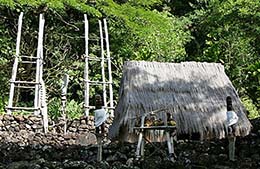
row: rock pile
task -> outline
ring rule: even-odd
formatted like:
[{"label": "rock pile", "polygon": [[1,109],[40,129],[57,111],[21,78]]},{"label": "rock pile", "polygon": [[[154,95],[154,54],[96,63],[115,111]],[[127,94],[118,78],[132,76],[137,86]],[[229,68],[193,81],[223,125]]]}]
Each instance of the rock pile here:
[{"label": "rock pile", "polygon": [[[236,161],[232,162],[228,161],[228,145],[227,140],[198,141],[180,140],[176,143],[175,150],[177,158],[175,163],[169,162],[167,154],[167,147],[166,143],[157,143],[154,145],[146,144],[145,149],[145,157],[144,161],[135,161],[135,154],[136,144],[125,143],[123,144],[106,142],[103,146],[103,161],[99,163],[96,161],[97,157],[97,151],[96,138],[94,134],[93,116],[87,123],[84,117],[77,120],[67,120],[68,131],[65,135],[63,129],[65,121],[50,121],[49,133],[45,134],[43,133],[41,117],[35,116],[15,116],[5,115],[0,117],[0,168],[17,169],[19,168],[34,169],[42,168],[47,169],[62,169],[60,168],[71,169],[133,169],[182,168],[199,168],[203,169],[210,168],[214,169],[247,168],[260,168],[260,118],[252,121],[254,127],[251,134],[244,138],[238,138],[236,144]],[[155,152],[156,148],[160,150]]]}]

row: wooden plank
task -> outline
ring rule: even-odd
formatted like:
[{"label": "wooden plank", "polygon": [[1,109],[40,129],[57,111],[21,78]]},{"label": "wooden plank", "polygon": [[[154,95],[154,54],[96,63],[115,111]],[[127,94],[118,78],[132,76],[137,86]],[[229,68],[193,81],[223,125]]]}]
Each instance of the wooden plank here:
[{"label": "wooden plank", "polygon": [[106,98],[107,98],[105,80],[106,82],[105,78],[105,74],[104,59],[104,43],[103,38],[104,40],[103,35],[102,23],[99,19],[98,23],[99,22],[100,39],[101,47],[101,68],[102,80],[103,84],[102,82],[103,86],[102,84],[103,92],[103,102],[105,107],[107,106],[107,102]]},{"label": "wooden plank", "polygon": [[[110,52],[109,43],[109,38],[107,24],[106,19],[104,19],[104,25],[105,33],[106,49],[107,56],[108,68],[109,84],[109,99],[110,107],[114,107],[113,98],[113,93],[112,78],[111,62]],[[114,117],[114,111],[112,108],[110,111],[110,116],[113,117]]]},{"label": "wooden plank", "polygon": [[84,77],[84,87],[85,85],[84,90],[84,112],[85,116],[89,117],[89,107],[88,109],[89,103],[89,74],[88,70],[89,72],[89,64],[88,66],[89,59],[88,61],[89,57],[88,43],[89,39],[89,26],[88,19],[86,14],[84,14],[84,18],[85,34],[85,60]]},{"label": "wooden plank", "polygon": [[[21,36],[22,24],[23,12],[21,12],[19,17],[18,24],[18,28],[16,44],[16,53],[14,62],[13,66],[12,73],[11,81],[15,81],[16,79],[18,65],[18,61],[19,61],[18,57],[20,53],[20,46]],[[14,91],[15,84],[13,83],[11,83],[10,86],[10,90],[8,103],[8,107],[12,107],[13,103]],[[11,114],[11,110],[9,110],[11,109],[7,110],[7,114]]]}]

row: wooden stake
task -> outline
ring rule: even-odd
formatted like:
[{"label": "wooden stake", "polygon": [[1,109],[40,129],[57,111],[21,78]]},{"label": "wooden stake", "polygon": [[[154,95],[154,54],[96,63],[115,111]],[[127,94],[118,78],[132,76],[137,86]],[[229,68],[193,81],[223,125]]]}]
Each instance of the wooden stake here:
[{"label": "wooden stake", "polygon": [[88,44],[89,36],[89,26],[87,16],[88,15],[84,14],[84,18],[85,32],[85,62],[84,77],[84,81],[85,79],[84,84],[85,85],[84,92],[84,113],[87,118],[89,115],[89,108],[90,110],[89,105],[89,71],[88,73],[89,65],[88,66],[89,58]]},{"label": "wooden stake", "polygon": [[65,135],[67,130],[67,126],[66,111],[66,105],[67,97],[66,99],[67,94],[67,90],[69,81],[69,75],[67,74],[65,74],[63,78],[62,92],[61,94],[62,110],[62,117],[64,121],[64,133]]},{"label": "wooden stake", "polygon": [[232,137],[228,137],[229,144],[228,148],[229,146],[229,160],[231,161],[235,161],[235,145],[236,137],[230,136]]},{"label": "wooden stake", "polygon": [[102,78],[103,86],[102,84],[103,88],[103,99],[104,107],[107,107],[106,96],[107,98],[106,93],[106,86],[105,81],[106,81],[105,77],[105,73],[104,60],[104,48],[103,33],[102,24],[100,20],[98,21],[99,23],[100,34],[101,46],[101,68]]},{"label": "wooden stake", "polygon": [[[36,75],[36,81],[35,92],[34,107],[36,108],[40,107],[40,103],[39,90],[39,83],[41,79],[40,80],[41,74],[42,59],[43,46],[42,48],[43,43],[43,39],[44,23],[43,14],[40,14],[39,25],[38,42],[37,52]],[[35,111],[34,113],[35,115],[39,115],[40,114],[39,111]]]},{"label": "wooden stake", "polygon": [[[233,133],[228,133],[229,149],[229,160],[234,161],[235,161],[235,144],[236,138]],[[232,99],[229,95],[226,99],[227,107],[227,111],[233,111],[232,100]],[[232,130],[229,132],[233,132],[232,126],[227,126],[230,127]]]}]

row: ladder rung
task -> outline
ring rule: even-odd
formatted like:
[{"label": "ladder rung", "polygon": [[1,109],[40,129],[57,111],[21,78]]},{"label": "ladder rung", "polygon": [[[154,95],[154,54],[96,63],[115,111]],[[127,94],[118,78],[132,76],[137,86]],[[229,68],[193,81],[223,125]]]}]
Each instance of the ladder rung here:
[{"label": "ladder rung", "polygon": [[88,57],[89,60],[97,61],[101,61],[103,59],[99,58]]},{"label": "ladder rung", "polygon": [[6,109],[17,110],[39,110],[39,108],[29,107],[6,107]]},{"label": "ladder rung", "polygon": [[[84,106],[84,108],[95,109],[95,106]],[[103,107],[101,108],[108,109],[115,109],[115,107]]]},{"label": "ladder rung", "polygon": [[[101,61],[102,59],[103,58],[95,57],[86,57],[85,55],[85,58],[88,58],[90,60]],[[104,60],[108,60],[110,58],[104,58]]]},{"label": "ladder rung", "polygon": [[30,56],[22,55],[19,57],[24,58],[36,59],[40,59],[38,57]]},{"label": "ladder rung", "polygon": [[95,109],[95,106],[84,106],[84,108]]},{"label": "ladder rung", "polygon": [[35,88],[35,86],[14,86],[17,88],[21,88],[30,89]]},{"label": "ladder rung", "polygon": [[110,82],[105,82],[95,81],[83,80],[86,82],[90,84],[96,85],[101,84],[113,84]]},{"label": "ladder rung", "polygon": [[32,84],[36,85],[37,84],[41,84],[38,82],[24,81],[10,81],[10,83],[23,84]]},{"label": "ladder rung", "polygon": [[35,64],[38,62],[34,61],[21,61],[21,63],[28,63],[31,64],[29,63]]}]

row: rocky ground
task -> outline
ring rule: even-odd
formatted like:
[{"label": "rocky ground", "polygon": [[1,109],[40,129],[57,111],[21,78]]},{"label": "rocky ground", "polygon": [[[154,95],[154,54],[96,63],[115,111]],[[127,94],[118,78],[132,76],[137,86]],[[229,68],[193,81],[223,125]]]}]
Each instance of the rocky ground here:
[{"label": "rocky ground", "polygon": [[48,169],[105,169],[109,168],[114,169],[142,169],[185,168],[204,169],[208,168],[212,169],[249,168],[260,168],[260,119],[256,119],[251,122],[254,127],[251,134],[244,138],[238,138],[236,144],[236,161],[232,162],[228,160],[227,140],[209,141],[202,142],[198,141],[179,140],[176,147],[176,152],[177,158],[175,163],[170,162],[166,153],[167,151],[165,143],[157,143],[156,146],[161,147],[159,152],[154,153],[155,147],[148,144],[145,148],[145,160],[136,162],[134,156],[136,145],[127,143],[122,144],[114,143],[105,144],[103,147],[103,162],[97,163],[97,147],[94,145],[85,144],[86,138],[82,138],[82,135],[70,133],[66,135],[59,133],[44,134],[41,132],[37,132],[22,130],[13,131],[11,130],[0,131],[0,169]]}]

